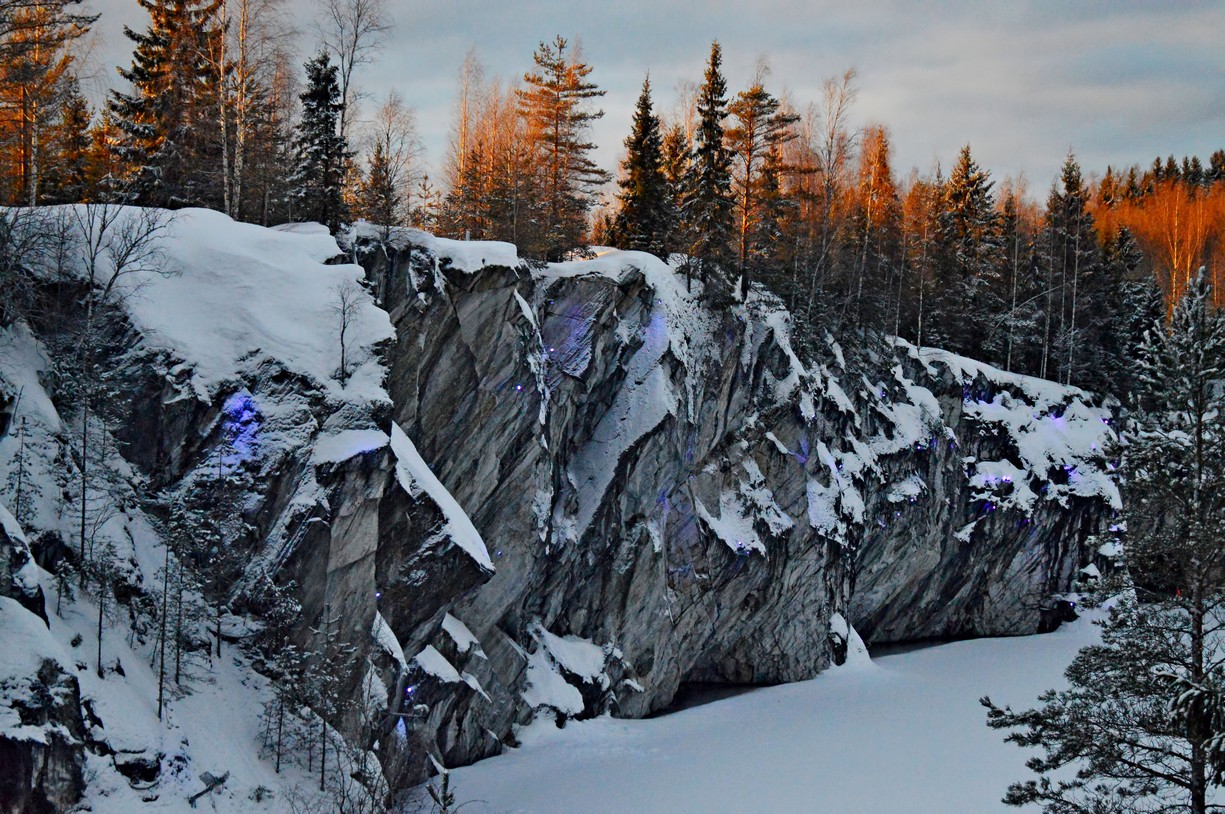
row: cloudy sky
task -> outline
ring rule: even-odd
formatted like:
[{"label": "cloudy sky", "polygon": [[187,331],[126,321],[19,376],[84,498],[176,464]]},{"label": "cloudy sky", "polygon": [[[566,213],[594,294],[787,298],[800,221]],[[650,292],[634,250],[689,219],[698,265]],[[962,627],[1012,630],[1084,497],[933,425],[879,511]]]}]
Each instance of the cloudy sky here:
[{"label": "cloudy sky", "polygon": [[[600,103],[606,114],[593,131],[601,164],[613,168],[645,72],[650,71],[659,107],[671,108],[681,83],[700,79],[712,39],[722,42],[730,91],[744,88],[760,58],[769,60],[771,90],[788,91],[800,105],[819,100],[822,81],[853,67],[860,92],[852,112],[853,124],[885,123],[894,135],[896,171],[904,175],[912,166],[926,172],[939,160],[946,166],[965,142],[996,177],[1024,173],[1040,198],[1070,148],[1090,172],[1112,164],[1148,163],[1158,153],[1207,155],[1225,145],[1225,2],[1038,1],[978,2],[763,0],[736,3],[729,0],[448,0],[386,0],[394,27],[374,65],[366,66],[357,81],[376,97],[394,86],[416,110],[431,164],[438,164],[445,147],[457,70],[467,49],[473,45],[490,75],[513,78],[530,68],[533,48],[557,34],[580,40],[595,82],[608,93]],[[131,58],[121,26],[145,27],[147,19],[135,0],[91,0],[101,14],[94,60],[113,78],[113,65]],[[287,0],[299,25],[304,59],[313,49],[313,0]]]}]

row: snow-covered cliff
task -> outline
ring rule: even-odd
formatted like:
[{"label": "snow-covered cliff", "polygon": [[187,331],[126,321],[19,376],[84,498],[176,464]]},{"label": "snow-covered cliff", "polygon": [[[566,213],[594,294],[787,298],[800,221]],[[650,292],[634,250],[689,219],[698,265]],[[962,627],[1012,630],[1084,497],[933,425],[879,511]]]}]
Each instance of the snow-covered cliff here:
[{"label": "snow-covered cliff", "polygon": [[[94,811],[121,810],[138,800],[176,810],[200,787],[199,772],[233,773],[212,799],[223,810],[242,810],[257,789],[308,785],[295,763],[280,776],[260,757],[260,714],[273,692],[247,642],[266,622],[260,584],[286,585],[301,608],[291,639],[308,650],[324,640],[362,665],[345,691],[364,695],[369,716],[329,721],[354,744],[393,744],[405,760],[377,751],[394,783],[414,782],[428,771],[427,753],[450,765],[496,753],[531,718],[646,714],[666,705],[683,681],[761,683],[806,679],[842,659],[859,636],[872,641],[1032,632],[1055,623],[1055,600],[1092,556],[1084,541],[1119,505],[1103,451],[1111,437],[1110,414],[1084,392],[1001,372],[942,352],[899,344],[852,371],[831,339],[817,360],[798,357],[785,311],[760,290],[735,307],[712,311],[677,272],[649,255],[607,251],[590,260],[539,267],[520,261],[511,245],[444,241],[419,232],[395,232],[391,246],[360,232],[344,253],[317,227],[265,230],[201,210],[185,210],[160,239],[166,276],[148,274],[123,293],[124,340],[106,359],[116,373],[103,447],[113,477],[90,498],[90,545],[115,552],[102,677],[83,645],[97,614],[93,590],[60,604],[52,571],[77,557],[75,418],[53,376],[56,317],[5,327],[0,338],[1,501],[15,506],[14,473],[23,472],[22,524],[6,522],[0,564],[0,635],[24,654],[0,665],[0,747],[61,768],[0,788],[0,811],[27,811],[33,794],[72,800],[88,775]],[[223,478],[238,489],[222,661],[208,663],[204,684],[173,693],[162,722],[156,716],[157,620],[172,503],[195,485]],[[59,704],[23,712],[33,670]],[[198,659],[213,635],[211,621],[188,631]],[[341,304],[344,282],[365,276],[370,289]],[[59,723],[54,736],[33,737],[25,718]],[[341,377],[340,324],[348,343]],[[33,614],[45,602],[49,627]]]},{"label": "snow-covered cliff", "polygon": [[765,683],[809,678],[841,658],[854,631],[871,641],[1029,633],[1058,624],[1058,598],[1093,554],[1083,543],[1119,506],[1104,450],[1112,437],[1109,413],[1084,392],[1006,373],[947,353],[900,344],[853,373],[831,339],[823,362],[800,360],[792,345],[788,314],[764,291],[717,313],[704,306],[699,287],[650,255],[607,251],[590,260],[539,267],[520,261],[506,244],[458,243],[404,231],[394,251],[357,242],[398,334],[388,382],[396,421],[483,534],[497,570],[486,583],[458,598],[450,613],[472,632],[477,648],[439,630],[419,668],[416,695],[431,705],[423,739],[453,763],[495,752],[513,739],[514,725],[536,716],[644,715],[667,704],[682,681]]}]

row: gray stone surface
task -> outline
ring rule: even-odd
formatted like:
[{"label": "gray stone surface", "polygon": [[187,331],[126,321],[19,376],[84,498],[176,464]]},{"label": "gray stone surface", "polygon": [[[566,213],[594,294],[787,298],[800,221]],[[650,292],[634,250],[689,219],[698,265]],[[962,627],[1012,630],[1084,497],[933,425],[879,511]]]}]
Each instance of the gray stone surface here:
[{"label": "gray stone surface", "polygon": [[[768,302],[715,314],[702,369],[689,369],[674,348],[664,351],[661,364],[678,404],[617,458],[614,476],[594,500],[581,483],[620,397],[635,386],[635,359],[650,332],[656,294],[641,274],[557,278],[522,266],[469,273],[438,265],[428,251],[368,254],[366,266],[398,328],[389,381],[396,419],[484,536],[497,570],[483,585],[464,575],[431,572],[413,610],[384,611],[410,659],[423,645],[421,620],[443,604],[477,635],[485,657],[461,651],[437,628],[428,642],[482,689],[413,671],[430,712],[415,735],[450,764],[494,754],[534,712],[526,700],[528,655],[541,649],[537,628],[603,646],[606,658],[602,682],[585,682],[551,657],[552,666],[582,694],[581,717],[603,713],[637,717],[666,706],[682,681],[769,683],[809,678],[830,666],[837,652],[829,618],[839,612],[869,641],[1030,633],[1051,624],[1051,599],[1089,558],[1082,543],[1110,511],[1108,501],[1092,496],[1040,502],[1029,512],[1000,504],[987,513],[966,459],[1016,459],[1016,441],[981,419],[963,416],[963,399],[1026,398],[1012,378],[975,380],[939,362],[920,364],[903,349],[872,373],[889,381],[893,365],[938,405],[931,445],[895,444],[889,400],[907,398],[904,387],[885,394],[831,363],[806,383],[815,408],[808,414],[798,391],[780,399],[777,384],[790,374],[791,349],[767,324]],[[823,444],[850,467],[854,452],[873,446],[872,465],[846,479],[864,506],[857,520],[849,496],[837,503],[838,528],[813,528],[808,519],[811,484],[833,482],[815,450]],[[748,512],[765,551],[735,551],[707,521],[724,495],[764,491],[773,505]],[[404,531],[383,523],[379,555],[405,545]],[[925,486],[913,500],[896,501],[895,486],[916,476]],[[826,375],[838,381],[854,405],[851,411],[820,380]],[[774,512],[785,514],[790,528],[770,528]],[[967,542],[954,535],[977,519]],[[1088,397],[1069,391],[1068,403]]]}]

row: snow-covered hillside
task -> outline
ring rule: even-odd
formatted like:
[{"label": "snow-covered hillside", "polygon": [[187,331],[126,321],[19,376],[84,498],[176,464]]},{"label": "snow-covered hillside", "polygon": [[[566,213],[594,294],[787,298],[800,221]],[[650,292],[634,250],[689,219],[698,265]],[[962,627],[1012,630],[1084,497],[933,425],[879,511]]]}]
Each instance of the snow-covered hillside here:
[{"label": "snow-covered hillside", "polygon": [[[166,553],[166,504],[191,485],[220,474],[244,485],[239,509],[250,528],[235,544],[248,560],[241,583],[328,554],[302,527],[304,519],[334,514],[343,498],[335,473],[354,457],[384,456],[391,440],[380,418],[390,405],[377,346],[394,335],[387,317],[358,286],[346,319],[347,375],[339,382],[340,292],[363,277],[360,266],[332,262],[341,255],[334,239],[319,227],[274,230],[238,223],[209,210],[184,210],[159,218],[153,241],[141,249],[146,267],[114,277],[113,297],[135,340],[109,360],[116,403],[94,405],[109,421],[91,426],[92,465],[109,476],[90,483],[82,522],[76,449],[83,443],[73,403],[43,384],[56,382],[56,324],[18,324],[0,330],[0,392],[7,432],[0,438],[0,500],[22,511],[20,526],[4,508],[6,545],[17,551],[13,583],[32,608],[45,600],[47,623],[6,597],[0,619],[0,751],[15,761],[0,795],[5,804],[32,780],[47,794],[58,794],[57,809],[83,789],[93,811],[188,810],[188,796],[202,789],[201,772],[230,776],[209,798],[215,810],[246,811],[267,792],[269,810],[287,810],[286,794],[317,782],[297,760],[286,760],[279,775],[266,754],[262,717],[271,697],[268,681],[252,668],[253,653],[235,645],[260,627],[258,618],[227,614],[222,655],[215,658],[207,618],[189,624],[182,680],[170,679],[162,720],[158,720],[159,613]],[[88,237],[96,248],[96,273],[107,283],[130,236],[151,222],[141,210],[77,207],[56,212],[72,235],[62,279],[50,268],[35,269],[51,285],[85,278],[90,261]],[[80,567],[79,523],[88,523],[87,560],[105,556],[110,569],[100,645],[97,583],[80,590],[76,576],[61,581],[29,560],[27,539],[39,561],[51,568]],[[29,707],[49,685],[55,694],[80,692],[80,708],[47,708],[81,722],[75,727]],[[369,632],[373,601],[360,592],[369,609],[353,616]],[[184,601],[198,606],[206,600],[192,587]],[[35,678],[44,663],[58,685]],[[37,757],[18,771],[17,754]]]}]

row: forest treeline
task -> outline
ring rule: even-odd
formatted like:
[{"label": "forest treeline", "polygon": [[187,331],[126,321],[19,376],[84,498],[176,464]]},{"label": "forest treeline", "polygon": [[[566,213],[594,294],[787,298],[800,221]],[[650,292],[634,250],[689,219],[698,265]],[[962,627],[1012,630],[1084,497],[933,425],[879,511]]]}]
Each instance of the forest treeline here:
[{"label": "forest treeline", "polygon": [[96,17],[71,0],[0,0],[0,194],[9,206],[112,199],[163,207],[206,206],[254,223],[317,220],[335,229],[360,217],[384,226],[413,225],[454,237],[511,241],[527,257],[553,261],[592,243],[687,257],[683,272],[700,281],[712,302],[733,302],[754,282],[764,283],[789,305],[802,336],[890,334],[968,354],[1005,368],[1100,390],[1126,390],[1127,351],[1156,315],[1168,314],[1201,265],[1215,284],[1225,211],[1225,153],[1162,159],[1088,176],[1071,153],[1041,205],[1022,179],[994,179],[966,144],[951,167],[900,175],[892,163],[893,135],[885,125],[853,126],[854,72],[828,79],[819,99],[803,105],[775,87],[764,64],[742,91],[729,91],[716,42],[700,80],[685,86],[673,110],[658,111],[649,77],[645,78],[615,177],[595,163],[590,133],[602,94],[581,49],[561,36],[540,45],[520,80],[489,79],[473,51],[460,68],[450,142],[431,182],[412,110],[397,91],[379,100],[364,97],[357,81],[392,26],[384,0],[320,0],[311,56],[300,65],[299,39],[282,0],[137,0],[150,16],[144,30],[125,30],[133,55],[102,105],[92,108],[81,89],[77,51]]}]

